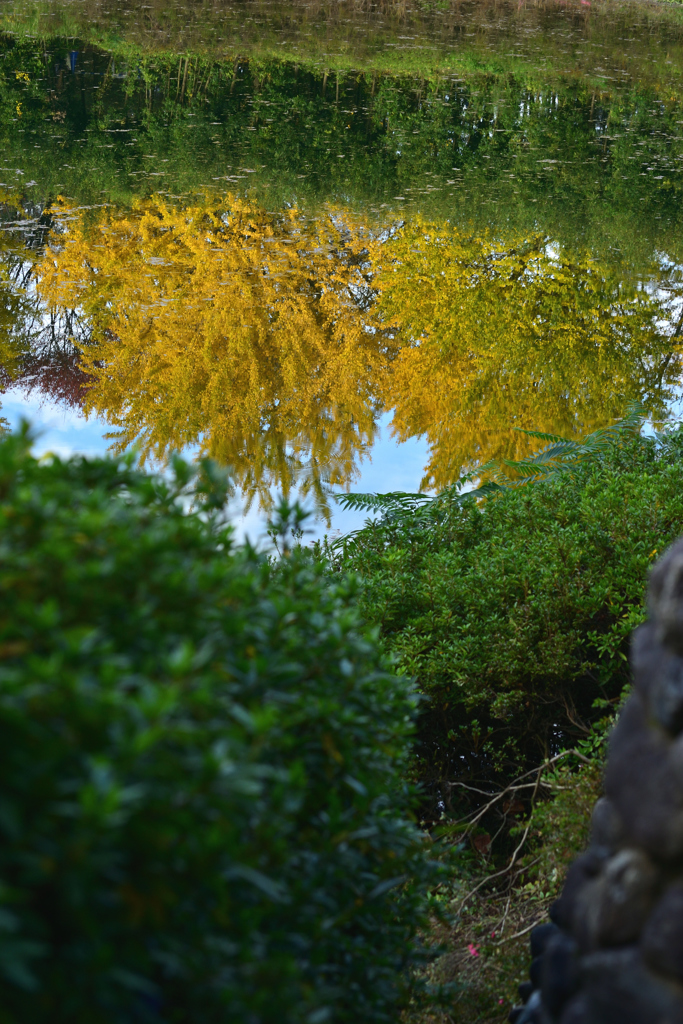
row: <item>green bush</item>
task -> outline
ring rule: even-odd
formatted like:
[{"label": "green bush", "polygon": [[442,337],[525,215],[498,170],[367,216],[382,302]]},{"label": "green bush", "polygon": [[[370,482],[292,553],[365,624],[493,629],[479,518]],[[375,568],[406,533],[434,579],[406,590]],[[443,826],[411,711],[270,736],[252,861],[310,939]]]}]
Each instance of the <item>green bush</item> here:
[{"label": "green bush", "polygon": [[[417,772],[431,797],[431,817],[462,815],[483,798],[464,786],[506,782],[582,737],[608,703],[616,701],[629,678],[627,656],[630,631],[642,619],[647,572],[652,562],[683,529],[683,467],[680,434],[662,442],[638,437],[603,460],[577,466],[574,472],[508,492],[479,505],[473,500],[452,508],[431,525],[408,515],[387,517],[362,531],[336,560],[339,568],[356,571],[363,580],[361,606],[366,619],[380,627],[385,648],[397,658],[400,671],[416,679],[425,698],[419,724]],[[483,822],[493,833],[501,824]]]},{"label": "green bush", "polygon": [[179,461],[169,481],[109,460],[36,461],[28,454],[29,438],[15,435],[0,443],[0,986],[0,1020],[5,1024],[132,1024],[136,1022],[293,1022],[394,1021],[408,992],[410,968],[422,957],[414,937],[423,919],[424,889],[434,870],[410,816],[413,797],[404,781],[415,699],[408,684],[386,670],[374,638],[358,621],[352,580],[325,581],[309,555],[296,551],[275,565],[248,547],[235,548],[213,505],[220,505],[205,471],[203,504],[187,512],[188,468]]}]

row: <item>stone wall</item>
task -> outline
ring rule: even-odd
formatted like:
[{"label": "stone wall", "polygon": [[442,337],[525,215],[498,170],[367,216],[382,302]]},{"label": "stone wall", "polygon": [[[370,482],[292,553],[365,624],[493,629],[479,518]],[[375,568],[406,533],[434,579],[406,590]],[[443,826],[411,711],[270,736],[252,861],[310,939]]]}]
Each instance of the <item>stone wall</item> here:
[{"label": "stone wall", "polygon": [[570,867],[561,897],[550,910],[551,922],[533,930],[530,981],[519,988],[527,1003],[512,1010],[509,1020],[515,1024],[683,1024],[683,538],[670,548],[652,572],[649,593],[650,620],[635,631],[632,642],[634,689],[610,737],[604,795],[594,808],[590,846]]}]

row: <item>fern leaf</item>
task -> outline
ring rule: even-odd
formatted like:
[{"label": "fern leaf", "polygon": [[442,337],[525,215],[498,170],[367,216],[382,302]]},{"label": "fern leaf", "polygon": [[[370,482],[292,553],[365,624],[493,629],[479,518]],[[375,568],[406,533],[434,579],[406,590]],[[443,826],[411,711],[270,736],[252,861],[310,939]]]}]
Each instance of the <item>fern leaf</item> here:
[{"label": "fern leaf", "polygon": [[[367,520],[364,527],[337,539],[331,546],[333,550],[342,548],[349,550],[366,539],[368,530],[418,523],[425,526],[439,522],[448,511],[471,499],[488,498],[507,490],[516,489],[557,475],[570,473],[587,459],[600,459],[617,443],[627,436],[639,433],[645,417],[644,409],[637,403],[629,407],[625,416],[614,424],[594,431],[579,441],[541,432],[515,429],[534,439],[546,442],[544,449],[521,460],[504,459],[499,462],[489,462],[468,473],[436,495],[403,492],[356,494],[335,493],[333,498],[346,510],[379,513],[379,520]],[[465,486],[487,475],[491,477],[466,492]]]},{"label": "fern leaf", "polygon": [[550,443],[555,442],[563,442],[567,440],[560,436],[550,434],[537,431],[528,430],[516,427],[514,429],[534,439],[545,441]]}]

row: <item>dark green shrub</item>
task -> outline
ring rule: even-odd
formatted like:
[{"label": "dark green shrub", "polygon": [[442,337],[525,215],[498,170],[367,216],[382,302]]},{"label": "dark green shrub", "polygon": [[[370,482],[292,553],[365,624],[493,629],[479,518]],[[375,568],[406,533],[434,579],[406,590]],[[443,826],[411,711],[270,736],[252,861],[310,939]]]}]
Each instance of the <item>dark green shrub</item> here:
[{"label": "dark green shrub", "polygon": [[478,506],[473,500],[454,508],[431,526],[405,515],[367,528],[336,562],[358,573],[363,580],[362,609],[367,619],[379,626],[386,648],[396,656],[401,671],[415,678],[426,699],[420,718],[417,772],[432,794],[432,815],[464,813],[482,798],[459,783],[504,782],[585,735],[591,722],[605,713],[593,703],[615,701],[629,680],[627,656],[630,631],[642,619],[647,572],[652,561],[683,529],[683,464],[679,457],[680,437],[672,437],[664,444],[638,437],[603,461],[577,467],[575,472],[500,495]]},{"label": "dark green shrub", "polygon": [[14,435],[0,444],[0,1021],[12,1024],[127,1022],[290,1022],[395,1021],[408,986],[406,974],[420,956],[415,941],[431,867],[410,816],[411,793],[401,779],[405,773],[414,699],[406,682],[386,671],[372,635],[360,626],[352,583],[343,577],[331,587],[307,554],[295,552],[276,566],[249,548],[233,548],[229,532],[212,513],[209,485],[203,508],[188,514],[183,495],[190,471],[180,462],[170,483],[108,460],[37,463],[27,452],[27,439]]}]

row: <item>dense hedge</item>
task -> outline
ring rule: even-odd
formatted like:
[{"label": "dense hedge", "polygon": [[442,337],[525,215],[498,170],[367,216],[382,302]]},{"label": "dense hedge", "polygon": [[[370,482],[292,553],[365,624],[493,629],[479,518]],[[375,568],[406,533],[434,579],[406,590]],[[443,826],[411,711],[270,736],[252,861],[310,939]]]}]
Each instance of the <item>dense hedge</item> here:
[{"label": "dense hedge", "polygon": [[182,492],[190,471],[180,462],[170,483],[108,460],[36,461],[27,454],[27,439],[15,436],[0,443],[0,1020],[5,1024],[190,1021],[291,1022],[395,1021],[406,989],[406,972],[419,955],[415,942],[431,868],[419,834],[410,821],[411,794],[403,781],[414,701],[407,683],[386,671],[372,636],[360,626],[351,581],[328,586],[309,557],[299,551],[277,566],[248,548],[236,548],[208,505],[188,514]]},{"label": "dense hedge", "polygon": [[383,521],[365,530],[337,563],[358,573],[363,582],[362,609],[368,620],[380,626],[386,648],[396,656],[401,671],[416,678],[425,699],[419,726],[419,773],[432,797],[433,816],[438,817],[444,807],[459,813],[480,796],[456,784],[506,780],[584,735],[585,727],[605,712],[593,702],[616,700],[629,679],[627,655],[629,631],[641,619],[648,568],[668,544],[683,531],[683,469],[680,434],[663,444],[640,437],[605,460],[576,468],[575,473],[506,493],[479,506],[472,501],[454,509],[429,528],[407,517]]}]

